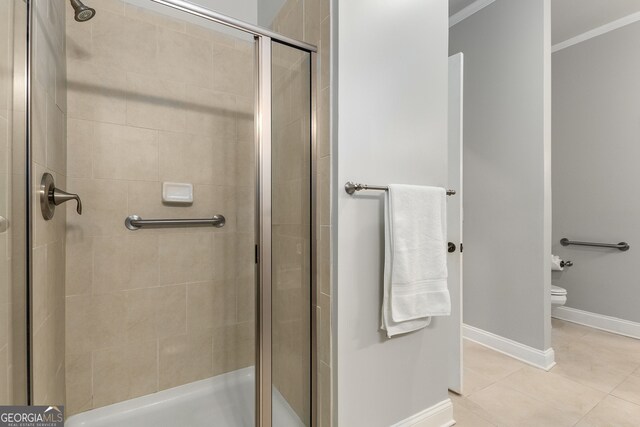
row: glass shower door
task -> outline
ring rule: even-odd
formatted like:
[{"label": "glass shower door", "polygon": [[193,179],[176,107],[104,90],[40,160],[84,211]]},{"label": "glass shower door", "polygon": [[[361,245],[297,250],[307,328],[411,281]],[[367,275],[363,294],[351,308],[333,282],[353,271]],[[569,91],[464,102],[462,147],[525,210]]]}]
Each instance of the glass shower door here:
[{"label": "glass shower door", "polygon": [[[255,41],[252,35],[150,1],[113,3],[92,2],[98,13],[84,24],[67,17],[67,174],[64,188],[64,171],[59,171],[60,187],[81,197],[84,211],[79,216],[74,205],[66,208],[66,305],[67,413],[91,424],[94,409],[125,403],[147,405],[163,400],[154,410],[122,413],[112,420],[112,425],[251,426],[255,423],[255,225]],[[47,228],[52,222],[38,216],[35,227]],[[225,221],[201,221],[198,227],[189,220],[213,218],[223,216]],[[36,160],[38,172],[48,170]],[[64,206],[58,206],[56,215],[64,213]]]},{"label": "glass shower door", "polygon": [[272,208],[272,337],[273,426],[310,426],[312,418],[311,392],[312,388],[312,261],[312,143],[311,54],[273,41],[272,50]]}]

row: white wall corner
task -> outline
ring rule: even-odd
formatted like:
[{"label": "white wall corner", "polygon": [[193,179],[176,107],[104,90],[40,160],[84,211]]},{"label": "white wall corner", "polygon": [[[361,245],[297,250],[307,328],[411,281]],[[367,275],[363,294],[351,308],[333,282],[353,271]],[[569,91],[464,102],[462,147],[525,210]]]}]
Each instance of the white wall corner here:
[{"label": "white wall corner", "polygon": [[640,339],[640,323],[635,322],[576,309],[564,306],[554,308],[552,312],[553,317],[559,319],[583,325],[597,329],[630,337]]},{"label": "white wall corner", "polygon": [[474,14],[489,5],[496,0],[477,0],[453,15],[449,17],[449,27],[451,27]]},{"label": "white wall corner", "polygon": [[544,78],[543,87],[544,93],[543,98],[544,102],[543,121],[543,157],[544,161],[543,174],[544,185],[543,228],[544,237],[543,242],[544,247],[543,274],[544,280],[543,284],[544,300],[544,347],[551,347],[551,289],[552,283],[551,264],[552,244],[553,236],[552,229],[553,221],[552,198],[552,86],[551,21],[551,0],[544,0]]},{"label": "white wall corner", "polygon": [[391,426],[392,427],[449,427],[455,425],[455,421],[453,418],[453,405],[451,399],[447,399],[440,402]]},{"label": "white wall corner", "polygon": [[464,338],[484,346],[538,368],[548,371],[555,366],[555,354],[552,348],[543,351],[503,337],[494,334],[468,325],[463,325],[463,332]]}]

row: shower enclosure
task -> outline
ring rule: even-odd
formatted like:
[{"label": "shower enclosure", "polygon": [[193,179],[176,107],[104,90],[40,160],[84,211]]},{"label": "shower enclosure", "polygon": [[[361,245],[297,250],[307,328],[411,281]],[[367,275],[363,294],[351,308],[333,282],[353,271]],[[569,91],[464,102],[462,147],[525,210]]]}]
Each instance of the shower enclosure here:
[{"label": "shower enclosure", "polygon": [[0,130],[9,137],[3,148],[3,189],[2,219],[10,218],[8,232],[0,232],[1,244],[14,255],[0,254],[8,272],[1,277],[5,301],[0,348],[0,370],[12,378],[0,376],[1,404],[65,405],[68,425],[316,426],[315,264],[315,47],[180,0],[79,1],[32,1],[1,2],[0,19],[9,23],[11,53],[1,52],[11,100],[0,107]]}]

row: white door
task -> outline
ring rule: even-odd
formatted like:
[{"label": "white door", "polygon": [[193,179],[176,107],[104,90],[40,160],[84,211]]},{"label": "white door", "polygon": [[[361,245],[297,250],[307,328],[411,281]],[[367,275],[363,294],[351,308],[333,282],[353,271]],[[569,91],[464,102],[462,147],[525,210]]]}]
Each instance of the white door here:
[{"label": "white door", "polygon": [[449,189],[456,190],[456,195],[448,198],[447,213],[448,242],[455,244],[455,249],[450,245],[448,257],[448,284],[452,303],[451,316],[448,322],[450,342],[449,347],[450,354],[449,373],[449,389],[461,395],[463,384],[462,307],[463,280],[462,271],[463,201],[462,170],[463,152],[462,148],[463,136],[463,54],[459,53],[449,58],[449,96],[448,119],[448,179]]}]

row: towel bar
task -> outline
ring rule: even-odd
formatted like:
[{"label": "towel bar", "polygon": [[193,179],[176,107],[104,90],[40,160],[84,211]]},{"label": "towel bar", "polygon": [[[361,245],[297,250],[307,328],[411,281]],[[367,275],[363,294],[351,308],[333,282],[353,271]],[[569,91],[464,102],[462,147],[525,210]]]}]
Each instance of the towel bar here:
[{"label": "towel bar", "polygon": [[[349,195],[353,195],[356,191],[369,190],[377,190],[388,191],[389,187],[387,186],[382,186],[362,184],[350,182],[345,183],[345,190]],[[457,191],[453,190],[447,190],[446,193],[449,196],[455,195]]]}]

